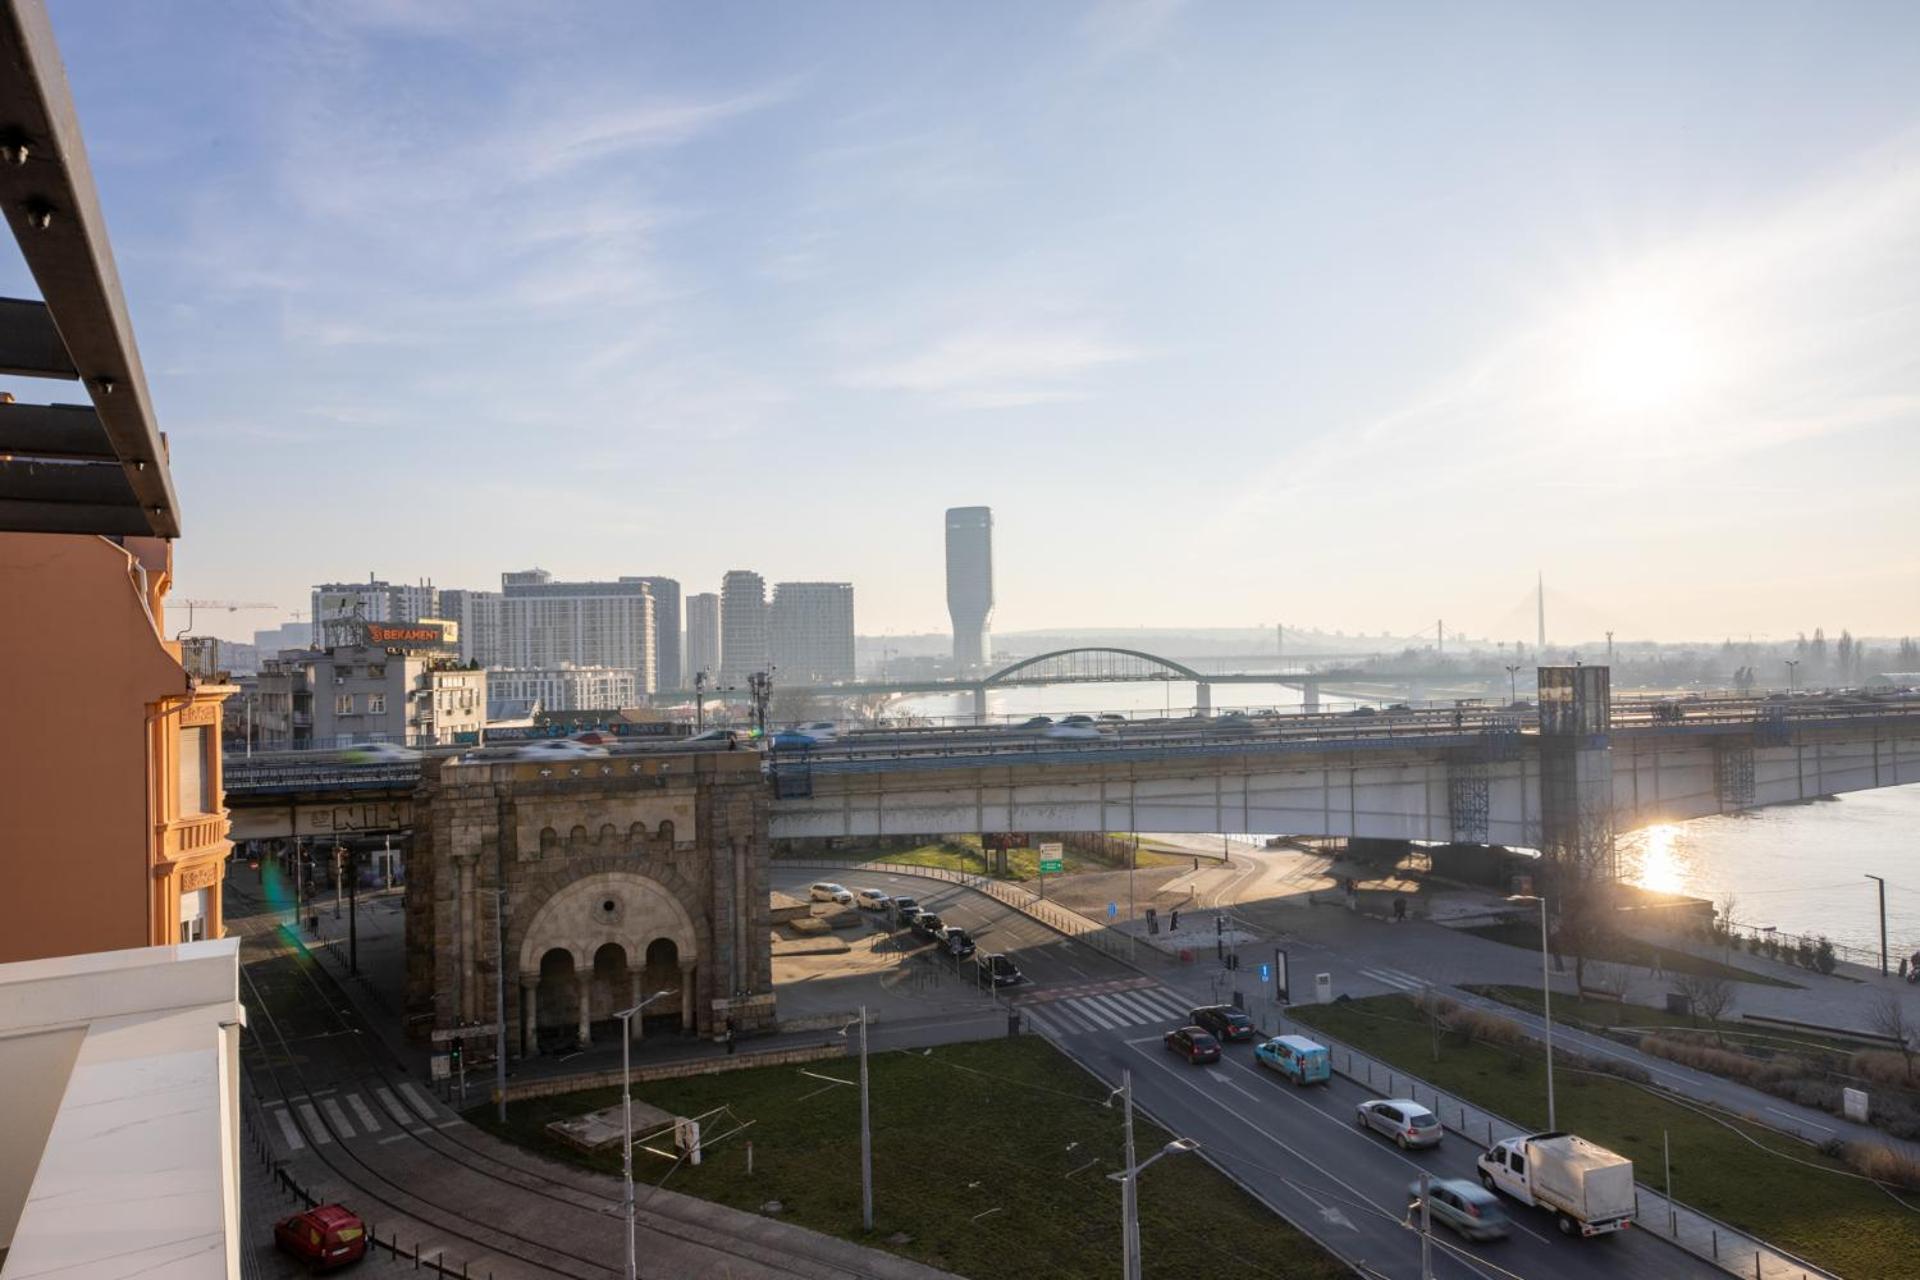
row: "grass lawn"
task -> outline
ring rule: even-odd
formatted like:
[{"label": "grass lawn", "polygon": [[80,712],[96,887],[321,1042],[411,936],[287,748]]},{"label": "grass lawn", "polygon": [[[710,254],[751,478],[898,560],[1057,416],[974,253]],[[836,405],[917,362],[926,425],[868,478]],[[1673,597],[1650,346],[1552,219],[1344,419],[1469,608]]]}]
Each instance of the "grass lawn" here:
[{"label": "grass lawn", "polygon": [[[977,836],[959,836],[902,850],[873,851],[847,850],[838,855],[853,863],[887,862],[905,865],[940,868],[971,874],[987,874]],[[1039,876],[1039,853],[1033,848],[1020,848],[1007,851],[1008,873],[998,878],[1016,881],[1034,880]],[[1063,874],[1109,871],[1124,868],[1126,862],[1112,863],[1069,849],[1062,850]],[[1139,855],[1139,867],[1188,866],[1192,861],[1190,856],[1154,854],[1144,850]]]},{"label": "grass lawn", "polygon": [[[1866,1045],[1783,1028],[1769,1028],[1737,1021],[1698,1019],[1657,1007],[1599,999],[1574,1000],[1561,994],[1554,997],[1553,1017],[1600,1029],[1622,1028],[1650,1032],[1677,1030],[1718,1036],[1729,1048],[1762,1049],[1772,1053],[1794,1053],[1837,1056],[1843,1060]],[[1466,987],[1470,991],[1536,1014],[1541,1013],[1542,999],[1537,987],[1489,985]]]},{"label": "grass lawn", "polygon": [[[1656,958],[1667,973],[1681,972],[1723,977],[1730,980],[1795,989],[1805,989],[1799,984],[1674,950],[1659,949],[1641,939],[1618,934],[1600,938],[1586,960],[1628,964],[1651,969]],[[1540,930],[1536,924],[1519,921],[1508,922],[1465,929],[1462,932],[1539,954],[1541,942]]]},{"label": "grass lawn", "polygon": [[[1037,1036],[874,1055],[871,1066],[875,1232],[867,1238],[860,1228],[858,1089],[827,1084],[789,1067],[768,1067],[645,1085],[635,1095],[673,1114],[695,1115],[723,1105],[752,1127],[707,1152],[701,1165],[673,1171],[667,1186],[749,1211],[778,1199],[788,1220],[970,1276],[1109,1277],[1120,1259],[1120,1187],[1104,1175],[1121,1167],[1121,1120],[1096,1082]],[[1141,1232],[1146,1275],[1293,1278],[1328,1280],[1350,1274],[1303,1236],[1197,1158],[1168,1158],[1140,1176]],[[619,1101],[617,1088],[513,1104],[504,1136],[552,1156],[619,1174],[618,1143],[591,1157],[549,1138],[543,1125]],[[1156,1151],[1171,1135],[1136,1117],[1137,1150]],[[635,1179],[656,1182],[669,1167],[666,1160],[639,1152]],[[816,1073],[857,1081],[856,1060],[811,1064]],[[469,1120],[500,1133],[491,1106],[469,1112]],[[753,1142],[754,1172],[746,1173],[747,1139]],[[897,1232],[912,1238],[898,1246],[886,1243]]]},{"label": "grass lawn", "polygon": [[[1803,1145],[1750,1125],[1737,1125],[1739,1133],[1696,1112],[1653,1096],[1627,1082],[1562,1067],[1556,1074],[1558,1124],[1635,1160],[1640,1182],[1660,1187],[1663,1130],[1671,1137],[1674,1192],[1678,1199],[1840,1274],[1864,1277],[1911,1275],[1920,1249],[1920,1216],[1895,1204],[1876,1186],[1838,1173],[1844,1166]],[[1522,1125],[1546,1127],[1544,1058],[1534,1046],[1518,1052],[1442,1038],[1438,1063],[1433,1060],[1428,1025],[1408,998],[1394,996],[1294,1009],[1296,1018]],[[1814,1169],[1778,1157],[1775,1152],[1811,1163]]]}]

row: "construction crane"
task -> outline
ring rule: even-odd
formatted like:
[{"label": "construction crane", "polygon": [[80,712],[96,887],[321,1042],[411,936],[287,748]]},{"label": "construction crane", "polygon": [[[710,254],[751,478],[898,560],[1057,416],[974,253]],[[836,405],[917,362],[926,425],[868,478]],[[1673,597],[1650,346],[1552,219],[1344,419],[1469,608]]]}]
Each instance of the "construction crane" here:
[{"label": "construction crane", "polygon": [[194,609],[198,608],[223,609],[229,613],[241,610],[268,609],[276,610],[280,607],[270,603],[188,599],[174,602],[187,608],[187,622],[175,639],[183,637],[192,630]]}]

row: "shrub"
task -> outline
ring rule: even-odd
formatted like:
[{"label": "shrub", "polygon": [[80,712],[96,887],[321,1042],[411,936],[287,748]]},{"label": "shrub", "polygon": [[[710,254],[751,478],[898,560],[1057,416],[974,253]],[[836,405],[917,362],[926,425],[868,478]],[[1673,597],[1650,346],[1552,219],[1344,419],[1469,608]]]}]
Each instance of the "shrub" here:
[{"label": "shrub", "polygon": [[1920,1159],[1885,1146],[1863,1142],[1848,1142],[1843,1145],[1843,1157],[1854,1170],[1877,1181],[1907,1189],[1920,1189]]},{"label": "shrub", "polygon": [[1755,1058],[1729,1049],[1649,1034],[1641,1039],[1639,1046],[1643,1052],[1697,1069],[1765,1088],[1770,1088],[1790,1081],[1805,1073],[1805,1065],[1797,1060],[1771,1061]]},{"label": "shrub", "polygon": [[1832,975],[1836,966],[1836,958],[1833,945],[1828,937],[1823,935],[1818,938],[1811,966],[1824,975]]},{"label": "shrub", "polygon": [[1896,1051],[1886,1050],[1860,1050],[1852,1054],[1848,1061],[1848,1073],[1874,1083],[1904,1088],[1909,1082],[1907,1063],[1904,1057]]}]

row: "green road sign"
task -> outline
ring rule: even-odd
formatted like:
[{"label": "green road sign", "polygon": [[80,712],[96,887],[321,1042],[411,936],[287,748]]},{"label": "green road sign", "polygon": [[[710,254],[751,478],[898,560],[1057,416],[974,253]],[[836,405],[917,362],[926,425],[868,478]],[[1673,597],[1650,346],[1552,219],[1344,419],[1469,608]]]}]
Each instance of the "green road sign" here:
[{"label": "green road sign", "polygon": [[1039,869],[1041,873],[1058,873],[1062,871],[1063,844],[1057,842],[1044,842],[1037,847],[1040,856]]}]

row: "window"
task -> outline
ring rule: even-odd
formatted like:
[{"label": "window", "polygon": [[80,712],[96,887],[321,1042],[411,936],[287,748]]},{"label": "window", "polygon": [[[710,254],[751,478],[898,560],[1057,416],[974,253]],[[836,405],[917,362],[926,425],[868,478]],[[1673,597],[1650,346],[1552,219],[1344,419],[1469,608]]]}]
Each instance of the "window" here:
[{"label": "window", "polygon": [[350,693],[345,694],[337,694],[335,700],[335,715],[354,715],[354,695]]},{"label": "window", "polygon": [[367,710],[369,715],[384,715],[386,708],[385,694],[369,694],[368,699],[368,705]]},{"label": "window", "polygon": [[385,664],[369,664],[366,670],[367,677],[374,679],[383,679],[385,676]]},{"label": "window", "polygon": [[207,924],[208,890],[202,889],[181,894],[180,906],[179,942],[184,943],[206,940],[207,935]]},{"label": "window", "polygon": [[189,816],[213,812],[215,807],[210,792],[211,777],[208,760],[211,729],[206,726],[190,726],[181,728],[179,736],[179,778],[177,800],[177,816]]}]

